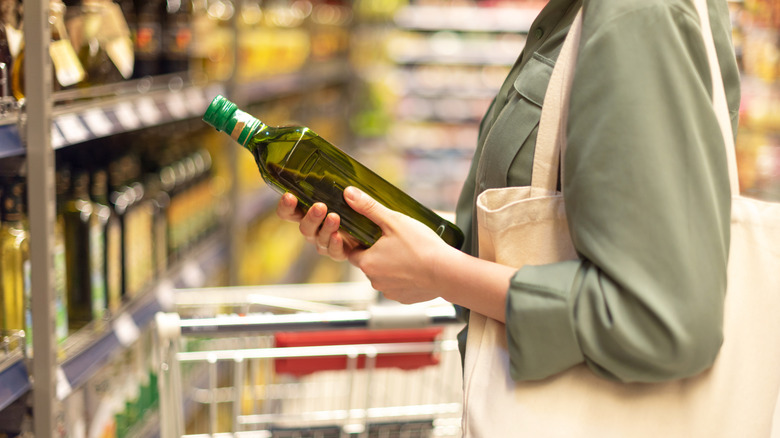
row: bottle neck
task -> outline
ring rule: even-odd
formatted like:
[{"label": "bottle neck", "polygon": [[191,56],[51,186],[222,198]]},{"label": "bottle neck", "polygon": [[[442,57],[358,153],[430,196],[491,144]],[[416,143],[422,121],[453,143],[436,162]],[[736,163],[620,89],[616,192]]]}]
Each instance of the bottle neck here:
[{"label": "bottle neck", "polygon": [[249,141],[255,134],[257,132],[266,127],[266,125],[254,117],[240,110],[236,110],[231,119],[226,125],[225,130],[234,140],[246,148],[250,150]]}]

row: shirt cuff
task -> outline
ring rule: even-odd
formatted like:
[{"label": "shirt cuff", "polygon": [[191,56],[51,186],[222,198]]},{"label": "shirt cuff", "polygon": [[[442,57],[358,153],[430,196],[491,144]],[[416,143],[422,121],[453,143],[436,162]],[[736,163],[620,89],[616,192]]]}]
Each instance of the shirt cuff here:
[{"label": "shirt cuff", "polygon": [[525,266],[512,277],[507,295],[506,322],[507,343],[510,359],[510,375],[516,381],[540,380],[562,371],[585,360],[577,339],[574,319],[572,289],[581,262],[576,260],[540,266]]}]

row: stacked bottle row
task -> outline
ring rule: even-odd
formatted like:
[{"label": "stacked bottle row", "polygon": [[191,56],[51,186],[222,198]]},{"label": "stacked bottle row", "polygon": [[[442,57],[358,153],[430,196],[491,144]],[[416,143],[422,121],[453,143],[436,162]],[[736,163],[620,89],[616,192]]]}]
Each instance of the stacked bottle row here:
[{"label": "stacked bottle row", "polygon": [[[161,278],[173,264],[217,227],[218,215],[211,156],[198,133],[169,137],[147,132],[104,139],[60,151],[57,157],[57,217],[54,234],[55,304],[57,337],[60,342],[71,333],[92,322],[98,329],[107,318],[118,313],[123,304],[137,296],[155,280]],[[2,252],[0,258],[3,275],[0,305],[2,316],[0,327],[9,332],[25,330],[30,345],[29,281],[30,271],[28,232],[24,206],[24,179],[16,178],[6,183],[3,198]]]},{"label": "stacked bottle row", "polygon": [[73,392],[65,401],[62,409],[56,419],[58,423],[53,438],[71,437],[120,438],[131,436],[144,436],[137,433],[148,420],[150,413],[156,412],[159,399],[159,393],[157,385],[157,361],[151,331],[146,330],[135,343],[115,356],[82,387]]},{"label": "stacked bottle row", "polygon": [[[348,26],[352,18],[351,10],[345,2],[318,0],[293,1],[283,0],[262,3],[258,0],[238,2],[227,0],[64,0],[49,0],[49,18],[51,33],[50,52],[54,73],[52,81],[55,90],[110,84],[133,78],[172,73],[192,72],[195,77],[213,81],[223,81],[232,77],[238,59],[238,76],[246,81],[265,75],[296,71],[309,60],[320,61],[345,55],[349,42]],[[24,98],[24,64],[23,13],[21,0],[0,0],[0,73],[7,75],[15,99]]]}]

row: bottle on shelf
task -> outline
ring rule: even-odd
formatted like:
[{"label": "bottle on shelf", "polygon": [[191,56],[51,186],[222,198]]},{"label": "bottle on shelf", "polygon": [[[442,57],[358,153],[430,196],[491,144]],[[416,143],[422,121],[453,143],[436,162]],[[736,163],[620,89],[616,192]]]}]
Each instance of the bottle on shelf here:
[{"label": "bottle on shelf", "polygon": [[0,91],[0,99],[4,100],[9,96],[10,84],[10,80],[13,63],[13,58],[7,29],[12,28],[8,23],[9,12],[5,10],[9,5],[14,5],[14,2],[7,0],[0,1],[0,2]]},{"label": "bottle on shelf", "polygon": [[433,230],[451,246],[459,248],[463,240],[463,233],[454,225],[420,203],[342,151],[307,128],[299,126],[281,127],[272,127],[238,109],[236,105],[221,96],[216,96],[208,108],[202,120],[219,130],[227,133],[253,154],[263,179],[278,192],[291,192],[298,198],[302,208],[307,209],[316,202],[321,202],[340,215],[342,228],[364,246],[370,246],[381,237],[381,229],[365,217],[358,214],[347,205],[343,197],[343,190],[349,186],[357,187],[388,208],[415,218]]},{"label": "bottle on shelf", "polygon": [[162,32],[161,15],[163,2],[160,0],[134,0],[136,21],[135,22],[135,63],[133,76],[137,78],[159,74],[162,49]]},{"label": "bottle on shelf", "polygon": [[231,20],[235,12],[235,8],[231,0],[194,0],[192,4],[191,26],[192,38],[190,49],[190,70],[196,79],[201,78],[211,81],[226,81],[230,79],[233,73],[235,62],[235,52],[234,48],[235,32]]},{"label": "bottle on shelf", "polygon": [[58,343],[64,341],[69,334],[68,303],[67,258],[65,243],[65,223],[64,206],[67,201],[70,188],[70,170],[62,168],[56,171],[55,176],[57,213],[54,228],[54,241],[53,248],[55,303],[55,334]]},{"label": "bottle on shelf", "polygon": [[161,67],[162,73],[178,73],[188,71],[190,60],[190,48],[192,40],[192,35],[190,27],[191,5],[191,1],[187,0],[163,0],[164,8],[162,14],[163,21],[162,48],[162,65]]},{"label": "bottle on shelf", "polygon": [[77,329],[93,321],[100,322],[105,315],[106,307],[106,286],[104,274],[105,253],[104,242],[105,226],[89,196],[90,184],[88,171],[79,170],[73,173],[70,196],[64,207],[67,275],[68,283],[68,315],[70,328]]},{"label": "bottle on shelf", "polygon": [[[54,91],[74,86],[85,79],[85,71],[79,60],[65,27],[64,16],[66,8],[62,0],[49,0],[49,20],[51,32],[51,39],[49,47],[49,53],[52,61],[54,78],[52,84]],[[18,101],[24,98],[24,48],[23,46],[14,62],[12,70],[12,88],[14,96]]]},{"label": "bottle on shelf", "polygon": [[95,211],[103,227],[104,262],[102,275],[105,280],[105,297],[107,309],[111,314],[116,315],[121,305],[121,294],[122,290],[121,277],[122,264],[121,253],[122,249],[121,244],[121,223],[118,217],[113,213],[108,200],[108,177],[105,169],[96,169],[92,174],[91,197]]},{"label": "bottle on shelf", "polygon": [[26,316],[25,309],[30,307],[25,304],[30,298],[30,276],[31,268],[29,254],[29,233],[26,221],[24,209],[25,183],[21,180],[16,180],[7,185],[2,196],[2,226],[0,230],[0,271],[2,280],[0,284],[0,307],[3,311],[2,318],[2,329],[7,333],[26,330]]},{"label": "bottle on shelf", "polygon": [[85,69],[86,75],[85,80],[81,82],[79,86],[87,86],[109,84],[128,79],[132,76],[134,65],[134,49],[129,28],[119,5],[109,0],[83,0],[77,9],[77,15],[69,23],[75,20],[76,24],[71,26],[70,33],[80,61]]}]

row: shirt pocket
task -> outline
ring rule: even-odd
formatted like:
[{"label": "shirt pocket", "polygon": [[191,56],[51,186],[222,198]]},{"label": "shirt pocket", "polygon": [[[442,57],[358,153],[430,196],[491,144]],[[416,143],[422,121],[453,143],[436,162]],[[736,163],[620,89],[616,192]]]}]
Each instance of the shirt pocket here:
[{"label": "shirt pocket", "polygon": [[487,130],[477,175],[480,192],[490,188],[530,185],[533,154],[543,101],[552,71],[554,62],[535,53],[518,74],[503,106],[491,127]]}]

